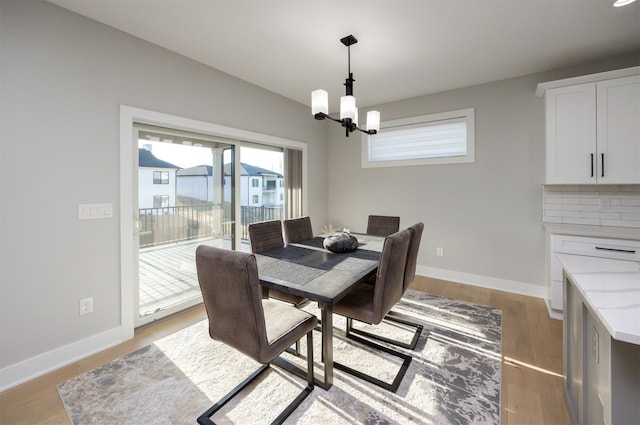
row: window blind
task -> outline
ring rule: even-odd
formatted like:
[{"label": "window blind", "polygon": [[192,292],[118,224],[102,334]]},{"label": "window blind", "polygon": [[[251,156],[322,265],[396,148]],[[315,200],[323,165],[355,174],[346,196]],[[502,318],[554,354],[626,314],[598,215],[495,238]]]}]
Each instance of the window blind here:
[{"label": "window blind", "polygon": [[467,156],[467,126],[465,117],[451,119],[432,122],[425,122],[395,127],[385,128],[378,134],[370,136],[368,158],[370,162],[389,161],[395,161],[453,157]]}]

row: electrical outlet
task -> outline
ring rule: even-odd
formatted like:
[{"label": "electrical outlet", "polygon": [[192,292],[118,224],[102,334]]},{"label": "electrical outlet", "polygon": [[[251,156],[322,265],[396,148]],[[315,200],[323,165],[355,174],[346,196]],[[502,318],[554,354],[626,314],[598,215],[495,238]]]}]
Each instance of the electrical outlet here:
[{"label": "electrical outlet", "polygon": [[437,251],[436,253],[438,257],[440,257],[444,256],[444,251],[443,247],[437,247]]},{"label": "electrical outlet", "polygon": [[91,298],[86,298],[79,301],[79,315],[81,316],[93,313],[93,298],[89,297]]},{"label": "electrical outlet", "polygon": [[610,199],[608,198],[600,198],[599,203],[599,209],[602,210],[610,210]]}]

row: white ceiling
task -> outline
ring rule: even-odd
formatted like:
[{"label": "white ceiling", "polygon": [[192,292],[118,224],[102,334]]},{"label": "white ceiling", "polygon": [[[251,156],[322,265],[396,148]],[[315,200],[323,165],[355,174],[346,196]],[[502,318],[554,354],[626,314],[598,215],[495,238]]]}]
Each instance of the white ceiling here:
[{"label": "white ceiling", "polygon": [[48,0],[53,3],[168,49],[304,104],[310,104],[310,91],[321,87],[329,91],[331,110],[337,108],[347,73],[347,49],[338,39],[352,33],[360,42],[351,47],[351,70],[355,77],[354,92],[360,107],[569,66],[640,50],[640,1],[622,8],[614,8],[611,0],[371,0],[364,1],[282,0]]}]

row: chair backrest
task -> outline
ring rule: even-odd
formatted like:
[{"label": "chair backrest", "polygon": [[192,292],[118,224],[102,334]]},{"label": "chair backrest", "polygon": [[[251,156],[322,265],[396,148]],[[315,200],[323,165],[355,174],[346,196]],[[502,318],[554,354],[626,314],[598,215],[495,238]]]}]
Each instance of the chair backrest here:
[{"label": "chair backrest", "polygon": [[407,290],[412,282],[415,278],[417,263],[417,257],[424,227],[423,222],[418,222],[407,229],[411,235],[408,251],[406,266],[403,285],[403,291]]},{"label": "chair backrest", "polygon": [[294,243],[313,238],[313,232],[310,217],[307,216],[299,218],[283,220],[284,236],[285,242],[288,244]]},{"label": "chair backrest", "polygon": [[285,246],[282,233],[282,224],[280,220],[273,220],[250,224],[248,229],[251,248],[251,252],[256,254]]},{"label": "chair backrest", "polygon": [[403,285],[409,245],[411,236],[409,230],[405,229],[386,237],[384,243],[377,272],[373,300],[374,320],[373,324],[379,323],[402,297],[403,293]]},{"label": "chair backrest", "polygon": [[196,265],[198,278],[209,322],[209,333],[211,337],[232,347],[258,361],[261,352],[268,345],[263,307],[256,259],[253,254],[202,245],[196,249]]},{"label": "chair backrest", "polygon": [[394,233],[399,231],[400,221],[400,217],[392,216],[369,215],[368,217],[367,234],[382,236],[388,236]]}]

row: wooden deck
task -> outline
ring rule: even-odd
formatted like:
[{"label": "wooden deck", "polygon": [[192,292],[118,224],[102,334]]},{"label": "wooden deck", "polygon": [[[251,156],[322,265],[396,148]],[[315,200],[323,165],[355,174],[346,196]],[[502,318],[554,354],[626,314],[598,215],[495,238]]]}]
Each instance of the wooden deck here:
[{"label": "wooden deck", "polygon": [[[231,241],[227,238],[208,238],[148,248],[140,249],[139,257],[140,317],[145,317],[156,312],[175,305],[200,295],[200,290],[197,278],[195,262],[195,251],[198,246],[203,244],[231,249]],[[241,250],[248,252],[249,248],[248,241],[242,241]]]}]

